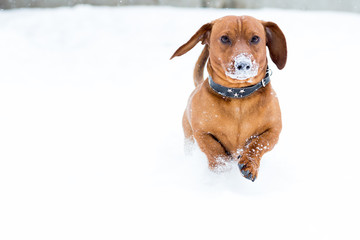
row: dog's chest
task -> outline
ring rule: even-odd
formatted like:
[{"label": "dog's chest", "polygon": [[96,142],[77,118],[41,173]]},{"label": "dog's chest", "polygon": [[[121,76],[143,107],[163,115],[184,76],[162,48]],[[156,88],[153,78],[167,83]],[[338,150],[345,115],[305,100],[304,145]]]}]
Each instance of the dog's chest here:
[{"label": "dog's chest", "polygon": [[209,98],[205,100],[196,102],[201,102],[200,106],[193,106],[195,113],[192,119],[195,128],[215,136],[228,150],[233,151],[243,147],[247,140],[252,136],[257,135],[266,130],[269,112],[266,110],[270,108],[262,101],[255,99],[251,101],[222,101],[217,99]]},{"label": "dog's chest", "polygon": [[244,135],[247,135],[248,132],[252,132],[254,131],[263,124],[262,109],[256,105],[252,107],[241,105],[228,106],[221,105],[216,107],[214,106],[210,111],[203,113],[202,120],[209,123],[209,128],[211,128],[216,132],[230,136],[236,137]]}]

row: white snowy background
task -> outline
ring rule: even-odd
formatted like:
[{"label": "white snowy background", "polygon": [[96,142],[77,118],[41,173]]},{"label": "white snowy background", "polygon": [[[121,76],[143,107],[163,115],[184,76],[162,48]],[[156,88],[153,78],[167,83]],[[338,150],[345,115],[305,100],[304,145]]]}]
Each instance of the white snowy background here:
[{"label": "white snowy background", "polygon": [[[42,9],[0,11],[0,239],[215,239],[360,239],[360,159],[359,154],[360,88],[360,15],[335,12],[311,12],[268,9],[260,10],[236,10],[184,9],[161,7],[126,7],[118,8],[79,6],[74,8]],[[193,89],[192,70],[202,48],[198,46],[184,56],[169,61],[170,55],[203,24],[224,15],[248,15],[275,22],[282,28],[288,42],[288,63],[281,72],[271,62],[273,86],[279,96],[283,117],[283,129],[278,145],[263,158],[258,178],[254,183],[243,178],[236,167],[221,175],[209,172],[205,156],[196,148],[191,156],[184,156],[181,118],[189,95]]]}]

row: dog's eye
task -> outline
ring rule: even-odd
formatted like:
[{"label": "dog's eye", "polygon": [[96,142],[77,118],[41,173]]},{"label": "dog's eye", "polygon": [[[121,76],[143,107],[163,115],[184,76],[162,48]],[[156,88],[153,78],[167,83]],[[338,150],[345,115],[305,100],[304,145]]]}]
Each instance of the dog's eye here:
[{"label": "dog's eye", "polygon": [[260,37],[255,35],[255,36],[252,37],[250,41],[250,43],[255,44],[259,43],[260,39]]},{"label": "dog's eye", "polygon": [[220,39],[223,44],[230,44],[231,42],[228,36],[224,35],[223,37],[222,35]]}]

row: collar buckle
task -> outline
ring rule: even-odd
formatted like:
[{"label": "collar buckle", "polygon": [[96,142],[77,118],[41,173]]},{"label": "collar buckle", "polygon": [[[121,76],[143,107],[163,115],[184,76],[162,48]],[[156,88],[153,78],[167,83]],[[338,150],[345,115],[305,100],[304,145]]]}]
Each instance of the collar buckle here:
[{"label": "collar buckle", "polygon": [[265,81],[265,79],[262,79],[261,82],[263,87],[265,87],[266,86]]}]

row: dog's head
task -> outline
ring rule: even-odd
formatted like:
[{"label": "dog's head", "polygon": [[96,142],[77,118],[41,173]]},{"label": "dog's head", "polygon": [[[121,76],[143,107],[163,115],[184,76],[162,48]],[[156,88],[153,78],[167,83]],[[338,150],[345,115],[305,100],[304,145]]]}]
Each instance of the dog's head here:
[{"label": "dog's head", "polygon": [[183,55],[195,46],[199,41],[209,46],[209,57],[208,70],[211,75],[215,75],[226,82],[234,84],[249,85],[259,82],[265,74],[267,66],[266,46],[269,48],[270,56],[272,60],[280,70],[285,67],[287,56],[286,38],[278,26],[272,22],[261,21],[249,16],[227,16],[204,25],[195,33],[189,41],[177,49],[171,58]]}]

